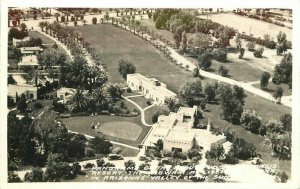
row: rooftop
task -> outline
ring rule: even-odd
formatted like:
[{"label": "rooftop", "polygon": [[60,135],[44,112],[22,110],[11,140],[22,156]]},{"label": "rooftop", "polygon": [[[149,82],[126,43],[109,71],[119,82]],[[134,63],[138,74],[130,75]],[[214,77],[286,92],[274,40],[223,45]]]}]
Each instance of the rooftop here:
[{"label": "rooftop", "polygon": [[33,86],[29,85],[15,85],[9,84],[8,87],[8,96],[15,97],[17,93],[18,95],[22,94],[27,91],[32,91],[36,92],[37,90],[37,88]]},{"label": "rooftop", "polygon": [[165,84],[161,82],[160,81],[160,86],[157,86],[153,85],[153,82],[157,82],[159,81],[155,78],[149,78],[142,75],[138,73],[133,73],[135,74],[127,74],[127,79],[129,75],[129,77],[132,77],[138,80],[152,85],[154,90],[158,91],[160,95],[161,94],[167,96],[175,96],[177,95],[173,92],[167,89]]},{"label": "rooftop", "polygon": [[28,55],[30,56],[23,56],[22,59],[18,64],[20,66],[35,66],[39,65],[38,63],[37,56],[33,55]]},{"label": "rooftop", "polygon": [[170,130],[170,131],[166,137],[165,140],[170,141],[178,141],[191,142],[195,136],[195,133],[187,130],[188,131],[183,130],[177,131],[179,130]]},{"label": "rooftop", "polygon": [[43,51],[44,49],[40,47],[22,47],[21,49],[20,47],[21,53],[29,52],[27,51],[31,52],[38,51]]}]

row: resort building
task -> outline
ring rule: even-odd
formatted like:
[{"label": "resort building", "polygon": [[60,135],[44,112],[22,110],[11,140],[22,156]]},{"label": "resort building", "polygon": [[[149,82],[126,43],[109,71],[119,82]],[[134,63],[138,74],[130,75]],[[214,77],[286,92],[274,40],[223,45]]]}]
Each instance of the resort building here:
[{"label": "resort building", "polygon": [[36,100],[37,98],[37,88],[29,85],[15,85],[9,84],[8,87],[8,96],[12,98],[15,103],[16,103],[17,99],[18,98],[22,96],[24,94],[27,100]]},{"label": "resort building", "polygon": [[43,52],[44,49],[40,47],[22,47],[21,49],[20,47],[21,54],[26,56],[31,55],[37,55],[42,52]]},{"label": "resort building", "polygon": [[28,40],[29,42],[31,38],[30,37],[26,37],[22,39],[17,39],[13,38],[13,46],[15,47],[26,46],[28,42]]},{"label": "resort building", "polygon": [[172,112],[167,116],[162,115],[158,117],[158,122],[151,127],[153,127],[150,133],[146,139],[143,145],[147,147],[154,147],[159,139],[163,140],[163,150],[170,152],[174,151],[175,149],[180,152],[187,153],[191,149],[194,138],[198,144],[204,151],[210,150],[211,146],[225,143],[227,138],[223,135],[215,135],[211,133],[210,128],[210,118],[206,129],[195,129],[194,125],[197,114],[197,105],[191,108],[187,107],[181,107],[176,113]]},{"label": "resort building", "polygon": [[163,83],[154,78],[148,78],[138,73],[134,73],[136,74],[127,74],[127,81],[128,87],[134,91],[137,91],[145,95],[145,99],[146,98],[152,99],[154,103],[159,104],[164,104],[166,99],[169,98],[176,98],[177,95],[173,92],[167,89],[167,85]]},{"label": "resort building", "polygon": [[24,66],[28,66],[32,67],[37,68],[39,64],[38,63],[37,56],[35,55],[29,55],[27,56],[23,56],[21,60],[18,64],[19,68]]}]

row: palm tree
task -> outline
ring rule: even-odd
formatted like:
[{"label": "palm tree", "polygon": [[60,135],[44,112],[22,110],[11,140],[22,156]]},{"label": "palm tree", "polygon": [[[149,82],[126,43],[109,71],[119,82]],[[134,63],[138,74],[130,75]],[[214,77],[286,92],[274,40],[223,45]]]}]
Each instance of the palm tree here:
[{"label": "palm tree", "polygon": [[108,95],[107,92],[104,87],[99,87],[101,88],[97,88],[92,91],[92,96],[95,102],[97,103],[98,107],[103,108],[106,103],[108,102],[107,99],[108,96],[106,95]]},{"label": "palm tree", "polygon": [[42,21],[38,23],[40,24],[38,25],[42,30],[43,33],[44,31],[44,29],[46,26],[45,22]]},{"label": "palm tree", "polygon": [[85,26],[87,22],[84,18],[82,21]]},{"label": "palm tree", "polygon": [[69,23],[69,18],[70,14],[67,10],[65,13],[67,23],[68,21]]},{"label": "palm tree", "polygon": [[70,107],[71,111],[78,112],[85,110],[86,106],[87,108],[88,102],[88,98],[87,98],[85,90],[81,89],[79,89],[75,90],[77,89],[73,90],[73,95],[68,102],[68,103]]},{"label": "palm tree", "polygon": [[57,23],[58,21],[58,17],[60,16],[59,13],[55,13],[54,15],[56,18]]}]

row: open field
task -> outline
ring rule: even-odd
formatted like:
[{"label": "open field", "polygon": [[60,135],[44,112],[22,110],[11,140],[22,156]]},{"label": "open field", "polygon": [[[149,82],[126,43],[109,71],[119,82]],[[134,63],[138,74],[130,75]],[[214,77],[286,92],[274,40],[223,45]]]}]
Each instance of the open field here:
[{"label": "open field", "polygon": [[[281,31],[287,34],[287,38],[290,42],[292,38],[292,30],[285,27],[278,26],[274,24],[272,24],[262,21],[233,14],[234,13],[225,13],[223,14],[216,14],[208,15],[208,19],[210,19],[215,22],[232,27],[236,29],[240,32],[244,32],[247,34],[251,33],[252,34],[256,37],[261,37],[262,39],[264,34],[268,34],[275,39],[276,39],[276,35]],[[204,16],[199,16],[205,19],[207,18],[207,15],[202,15]]]},{"label": "open field", "polygon": [[[178,94],[179,85],[180,86],[186,81],[193,78],[192,73],[180,68],[179,66],[175,66],[170,62],[155,48],[150,44],[146,43],[145,41],[129,32],[119,28],[106,24],[100,24],[98,25],[91,25],[75,27],[75,30],[82,32],[86,40],[90,42],[92,47],[94,47],[98,53],[102,55],[107,68],[109,81],[112,82],[125,82],[125,81],[118,72],[118,63],[120,59],[127,59],[135,65],[137,69],[137,72],[149,77],[154,77],[167,84],[167,88]],[[101,32],[97,31],[101,30]]]}]

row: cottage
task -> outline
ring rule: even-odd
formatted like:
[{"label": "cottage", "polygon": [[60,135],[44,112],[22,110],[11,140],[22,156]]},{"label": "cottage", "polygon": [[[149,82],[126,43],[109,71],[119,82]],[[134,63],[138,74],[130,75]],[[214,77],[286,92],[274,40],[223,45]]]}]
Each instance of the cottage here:
[{"label": "cottage", "polygon": [[9,84],[8,87],[8,96],[13,99],[13,100],[16,104],[17,98],[24,94],[27,100],[36,100],[37,98],[37,88],[29,85],[15,85]]},{"label": "cottage", "polygon": [[21,54],[25,56],[32,55],[37,55],[42,52],[43,52],[44,49],[40,47],[22,47],[21,49],[20,47]]},{"label": "cottage", "polygon": [[145,95],[146,98],[152,99],[154,103],[159,104],[164,104],[166,99],[169,98],[176,98],[176,94],[172,91],[168,90],[166,84],[163,83],[154,78],[148,78],[138,73],[134,73],[136,74],[127,74],[127,81],[128,87],[132,89],[133,91],[137,91]]}]

